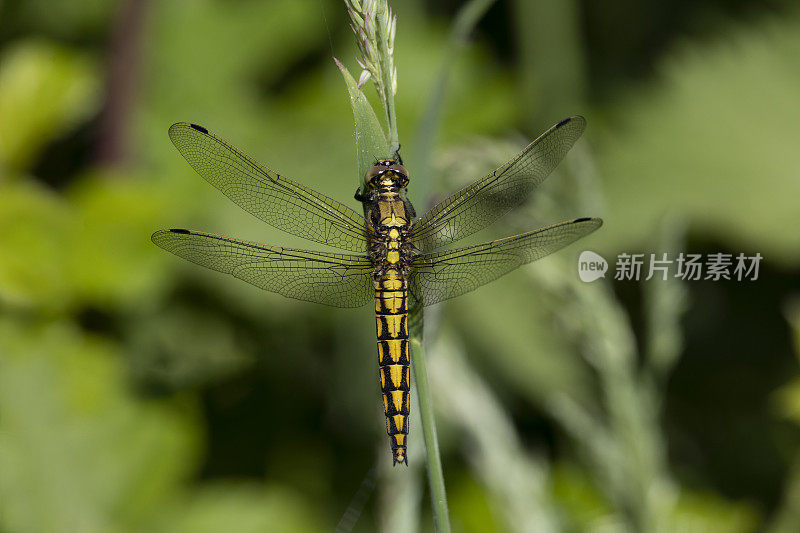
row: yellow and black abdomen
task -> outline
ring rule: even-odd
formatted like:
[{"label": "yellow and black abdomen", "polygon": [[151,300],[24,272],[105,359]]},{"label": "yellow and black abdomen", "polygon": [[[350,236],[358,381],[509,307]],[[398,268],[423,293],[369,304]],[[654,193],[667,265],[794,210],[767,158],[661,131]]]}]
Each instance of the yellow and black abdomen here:
[{"label": "yellow and black abdomen", "polygon": [[407,439],[409,426],[410,394],[410,360],[408,326],[407,291],[407,282],[402,274],[394,268],[389,268],[375,276],[376,327],[381,391],[388,433],[393,454],[393,464],[402,463],[407,464]]},{"label": "yellow and black abdomen", "polygon": [[409,429],[410,395],[410,358],[408,320],[408,289],[406,277],[408,268],[408,246],[405,242],[407,232],[414,214],[413,207],[404,197],[400,183],[407,182],[407,177],[390,166],[388,171],[376,166],[379,171],[376,175],[378,190],[366,214],[374,229],[371,252],[375,270],[374,284],[375,294],[376,327],[381,393],[394,464],[400,463],[407,464],[407,440]]}]

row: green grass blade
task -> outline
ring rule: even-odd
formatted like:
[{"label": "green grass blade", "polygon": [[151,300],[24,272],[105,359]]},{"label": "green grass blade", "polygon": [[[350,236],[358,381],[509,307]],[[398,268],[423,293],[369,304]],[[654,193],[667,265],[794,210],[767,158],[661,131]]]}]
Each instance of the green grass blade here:
[{"label": "green grass blade", "polygon": [[[355,119],[355,134],[357,154],[358,172],[359,180],[362,180],[377,158],[391,157],[392,153],[390,149],[383,129],[378,118],[369,102],[346,67],[334,58],[335,62],[343,76],[347,88]],[[359,182],[361,186],[363,191],[363,183]]]}]

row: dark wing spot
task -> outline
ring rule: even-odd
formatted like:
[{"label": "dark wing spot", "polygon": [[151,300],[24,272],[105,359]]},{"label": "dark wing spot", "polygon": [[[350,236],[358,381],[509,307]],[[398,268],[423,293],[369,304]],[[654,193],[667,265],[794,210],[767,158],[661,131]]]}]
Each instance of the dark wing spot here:
[{"label": "dark wing spot", "polygon": [[557,128],[562,126],[570,122],[573,119],[570,117],[568,117],[559,122],[556,126]]},{"label": "dark wing spot", "polygon": [[184,234],[190,234],[190,231],[185,229],[170,229],[169,231],[173,233]]},{"label": "dark wing spot", "polygon": [[583,217],[581,218],[580,218],[573,220],[573,223],[588,221],[592,219],[589,217]]},{"label": "dark wing spot", "polygon": [[207,134],[209,133],[207,129],[194,123],[190,124],[190,127],[205,134]]}]

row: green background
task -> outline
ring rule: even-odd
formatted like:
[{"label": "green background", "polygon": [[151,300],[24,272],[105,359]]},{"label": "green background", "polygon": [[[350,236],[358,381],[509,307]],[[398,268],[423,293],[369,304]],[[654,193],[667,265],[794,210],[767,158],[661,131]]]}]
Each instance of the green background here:
[{"label": "green background", "polygon": [[[550,125],[574,113],[587,117],[587,132],[534,201],[469,242],[512,234],[569,217],[603,216],[604,228],[567,250],[427,313],[428,355],[453,526],[458,531],[627,531],[792,532],[800,525],[800,161],[800,14],[791,1],[617,1],[499,0],[450,56],[444,52],[460,1],[396,0],[399,134],[417,211],[490,170]],[[379,404],[371,309],[342,310],[289,300],[184,262],[150,244],[149,235],[161,227],[188,227],[266,243],[319,248],[266,226],[229,202],[192,171],[169,142],[166,129],[177,120],[203,124],[267,165],[355,208],[356,164],[352,113],[334,55],[357,77],[356,50],[343,2],[335,0],[247,0],[93,1],[4,0],[0,2],[0,532],[183,532],[330,531],[366,502],[354,531],[432,531],[421,442],[412,434],[409,469],[392,467]],[[618,253],[682,252],[763,255],[758,281],[612,281],[613,264]],[[607,280],[585,285],[576,279],[576,257],[589,248],[612,262]],[[429,98],[443,65],[451,69],[437,134],[425,128]],[[411,433],[420,430],[412,408]]]}]

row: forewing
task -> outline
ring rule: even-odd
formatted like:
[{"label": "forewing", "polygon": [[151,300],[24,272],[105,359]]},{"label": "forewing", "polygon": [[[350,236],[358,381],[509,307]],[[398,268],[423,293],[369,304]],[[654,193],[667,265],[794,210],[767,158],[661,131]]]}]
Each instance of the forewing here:
[{"label": "forewing", "polygon": [[531,193],[554,169],[585,130],[585,119],[579,115],[564,120],[552,127],[510,160],[489,174],[455,193],[435,206],[413,225],[410,237],[417,248],[423,251],[431,251],[458,240],[486,227],[509,211],[525,202]]},{"label": "forewing", "polygon": [[409,276],[410,289],[415,298],[427,306],[464,294],[496,279],[524,264],[540,259],[564,247],[602,226],[602,220],[597,218],[582,218],[557,224],[515,236],[457,249],[418,255],[412,260],[412,270]]},{"label": "forewing", "polygon": [[283,231],[317,242],[352,251],[364,252],[367,247],[366,235],[367,229],[363,216],[346,206],[314,190],[282,176],[258,163],[203,127],[186,123],[176,123],[170,127],[169,136],[181,154],[200,175],[242,208],[267,223]]},{"label": "forewing", "polygon": [[308,251],[264,245],[196,231],[180,229],[159,230],[152,235],[152,241],[162,248],[199,265],[234,276],[265,290],[277,293],[287,297],[339,307],[358,307],[374,299],[372,276],[373,269],[368,257],[364,256]]}]

